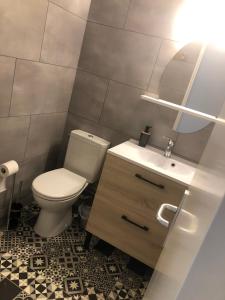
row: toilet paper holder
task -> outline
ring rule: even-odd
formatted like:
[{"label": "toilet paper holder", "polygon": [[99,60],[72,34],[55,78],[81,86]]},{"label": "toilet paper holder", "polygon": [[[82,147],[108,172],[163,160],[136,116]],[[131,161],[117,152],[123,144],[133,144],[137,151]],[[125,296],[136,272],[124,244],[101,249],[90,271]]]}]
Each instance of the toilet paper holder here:
[{"label": "toilet paper holder", "polygon": [[9,227],[10,215],[13,198],[15,186],[16,177],[16,173],[19,171],[19,167],[17,162],[13,160],[12,160],[0,165],[0,193],[3,193],[7,191],[7,189],[6,182],[8,177],[13,176],[12,180],[13,179],[11,191],[9,198],[9,202],[7,205],[7,214],[6,229],[7,231]]}]

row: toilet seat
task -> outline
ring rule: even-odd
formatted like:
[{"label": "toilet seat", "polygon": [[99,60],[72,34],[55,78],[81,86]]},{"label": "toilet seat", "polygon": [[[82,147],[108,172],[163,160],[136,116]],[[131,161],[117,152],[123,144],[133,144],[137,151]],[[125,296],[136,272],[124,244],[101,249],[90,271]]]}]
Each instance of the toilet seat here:
[{"label": "toilet seat", "polygon": [[76,197],[80,194],[79,192],[76,194],[69,196],[71,197],[59,198],[60,197],[54,198],[46,197],[46,195],[41,194],[37,192],[33,189],[33,194],[44,200],[52,202],[55,201],[59,202],[63,202],[70,201],[70,200],[75,198]]},{"label": "toilet seat", "polygon": [[87,180],[85,178],[78,175],[64,168],[60,168],[55,170],[44,173],[40,175],[33,181],[32,186],[32,191],[40,197],[49,201],[64,201],[69,200],[74,198],[85,188],[87,184]]}]

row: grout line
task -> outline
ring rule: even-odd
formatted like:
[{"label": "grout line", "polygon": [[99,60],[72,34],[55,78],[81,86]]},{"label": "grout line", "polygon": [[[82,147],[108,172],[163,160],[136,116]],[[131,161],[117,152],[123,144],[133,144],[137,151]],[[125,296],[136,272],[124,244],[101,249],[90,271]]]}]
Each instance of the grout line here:
[{"label": "grout line", "polygon": [[121,136],[125,136],[129,139],[130,137],[131,136],[126,133],[120,131],[116,129],[112,128],[107,125],[103,124],[101,124],[93,120],[91,120],[86,117],[77,115],[76,113],[70,112],[69,111],[68,116],[69,114],[71,115],[75,117],[75,118],[77,117],[86,121],[89,122],[93,123],[98,126],[103,127],[116,133],[120,135]]},{"label": "grout line", "polygon": [[[29,127],[28,125],[26,140],[24,153],[22,161],[26,161],[26,155],[28,147],[28,145],[30,134],[32,120],[32,116],[37,116],[35,115],[30,115],[25,117],[29,117]],[[42,115],[52,115],[52,113],[50,114],[39,114]],[[66,116],[65,121],[66,122],[68,114],[67,112]],[[61,113],[55,113],[58,114],[63,114]]]},{"label": "grout line", "polygon": [[[103,79],[112,81],[117,83],[120,84],[133,88],[143,91],[147,90],[143,87],[137,86],[132,85],[128,83],[124,83],[124,82],[109,78],[103,76],[88,70],[84,69],[80,67],[78,67],[77,70],[80,71],[88,73],[92,75],[94,75],[98,77]],[[147,86],[146,87],[147,89]]]},{"label": "grout line", "polygon": [[12,87],[10,99],[9,108],[8,113],[8,117],[10,117],[10,113],[12,105],[12,101],[14,86],[15,78],[17,63],[17,59],[15,59],[15,63],[13,76]]},{"label": "grout line", "polygon": [[99,79],[110,80],[110,78],[105,77],[102,75],[100,75],[91,71],[84,69],[83,68],[78,66],[77,71],[84,72],[84,73],[88,73],[95,76],[101,78]]},{"label": "grout line", "polygon": [[129,0],[129,2],[126,14],[125,20],[123,25],[123,29],[126,30],[127,20],[128,22],[128,17],[132,2],[132,0]]},{"label": "grout line", "polygon": [[25,160],[27,151],[29,138],[30,134],[31,122],[31,117],[32,117],[30,114],[29,119],[29,123],[27,131],[26,141],[24,151],[22,162],[23,161]]},{"label": "grout line", "polygon": [[101,124],[101,120],[103,115],[104,110],[107,98],[108,98],[110,86],[110,80],[108,80],[106,92],[105,94],[103,103],[100,115],[98,119],[98,122],[96,123]]},{"label": "grout line", "polygon": [[[145,36],[150,38],[170,40],[171,39],[160,37],[162,36],[152,35],[144,33],[129,29],[121,28],[122,27],[117,27],[100,23],[96,21],[94,21],[88,20],[87,23],[91,23],[96,24],[100,26],[102,26],[116,30],[123,31],[131,33],[133,33]],[[171,41],[173,41],[172,39]]]},{"label": "grout line", "polygon": [[157,38],[161,40],[169,41],[177,43],[185,43],[185,41],[179,40],[174,39],[161,36],[149,34],[138,31],[133,30],[125,28],[126,27],[118,27],[106,24],[96,21],[89,19],[88,18],[87,23],[91,23],[99,25],[113,29],[122,31],[126,31],[127,32],[139,34],[144,36],[153,38]]},{"label": "grout line", "polygon": [[163,39],[162,41],[161,39],[158,51],[156,56],[155,59],[152,69],[152,71],[149,78],[147,85],[147,92],[149,89],[151,84],[151,80],[152,80],[155,68],[157,64],[157,63],[160,53],[163,43]]},{"label": "grout line", "polygon": [[76,67],[64,66],[51,63],[42,61],[29,59],[25,58],[16,57],[14,56],[10,56],[2,54],[0,54],[0,57],[13,58],[19,60],[29,61],[30,62],[43,64],[53,66],[69,69],[75,70],[78,68]]},{"label": "grout line", "polygon": [[84,18],[80,16],[79,15],[72,12],[62,6],[58,4],[53,1],[49,0],[49,4],[50,2],[51,4],[60,8],[66,12],[72,15],[81,19],[82,20],[87,22],[87,19]]},{"label": "grout line", "polygon": [[56,112],[50,112],[44,113],[46,112],[40,113],[32,113],[28,114],[12,115],[4,116],[0,116],[0,119],[9,118],[17,118],[24,117],[35,116],[48,115],[63,114],[69,113],[68,112],[68,110],[64,111]]},{"label": "grout line", "polygon": [[48,3],[46,13],[45,23],[43,32],[43,36],[40,50],[39,63],[41,60],[42,51],[44,40],[46,30],[47,22],[48,15],[49,5],[49,0]]}]

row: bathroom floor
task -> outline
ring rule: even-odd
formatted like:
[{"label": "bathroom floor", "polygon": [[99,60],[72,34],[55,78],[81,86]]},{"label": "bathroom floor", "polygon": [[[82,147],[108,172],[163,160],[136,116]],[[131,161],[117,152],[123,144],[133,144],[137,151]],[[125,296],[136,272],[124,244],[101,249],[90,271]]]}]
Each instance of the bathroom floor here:
[{"label": "bathroom floor", "polygon": [[148,278],[140,276],[127,268],[128,256],[116,249],[112,255],[108,257],[96,250],[86,251],[83,247],[85,236],[85,231],[80,228],[76,218],[72,226],[59,236],[52,238],[41,238],[33,232],[33,226],[38,214],[38,209],[34,205],[31,207],[27,207],[23,209],[20,223],[16,230],[4,232],[0,239],[0,300],[42,299],[77,300],[88,299],[93,300],[97,299],[101,300],[106,299],[110,300],[119,299],[142,299],[146,287],[148,283]]}]

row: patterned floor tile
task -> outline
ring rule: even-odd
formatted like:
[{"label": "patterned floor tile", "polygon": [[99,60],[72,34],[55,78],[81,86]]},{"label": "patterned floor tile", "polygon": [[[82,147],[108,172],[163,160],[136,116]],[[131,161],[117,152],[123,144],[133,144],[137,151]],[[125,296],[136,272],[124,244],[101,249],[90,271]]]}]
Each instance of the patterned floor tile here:
[{"label": "patterned floor tile", "polygon": [[13,256],[9,253],[5,253],[0,256],[0,272],[1,276],[6,277],[7,277],[17,268],[21,265],[22,265],[22,261],[18,258]]},{"label": "patterned floor tile", "polygon": [[9,250],[9,252],[11,255],[19,257],[22,262],[25,263],[26,263],[29,258],[38,252],[38,248],[28,245],[25,243],[21,243],[21,244],[14,247]]},{"label": "patterned floor tile", "polygon": [[64,268],[73,271],[76,267],[79,262],[80,262],[80,258],[76,255],[70,252],[65,252],[63,255],[57,258],[57,261],[59,265]]},{"label": "patterned floor tile", "polygon": [[65,291],[68,295],[82,294],[84,290],[82,279],[79,277],[71,277],[66,279],[65,279],[64,283]]},{"label": "patterned floor tile", "polygon": [[31,297],[35,299],[49,299],[56,290],[57,289],[57,285],[46,279],[44,276],[40,275],[39,275],[26,287],[24,289],[25,292]]},{"label": "patterned floor tile", "polygon": [[73,247],[74,251],[77,255],[81,255],[85,253],[86,251],[82,245],[74,245]]},{"label": "patterned floor tile", "polygon": [[126,268],[129,259],[128,255],[116,250],[108,257],[99,252],[93,248],[89,251],[85,250],[83,246],[86,234],[84,230],[79,226],[78,219],[74,219],[72,226],[57,237],[47,238],[40,238],[33,230],[33,226],[37,217],[39,210],[35,205],[23,209],[21,220],[16,230],[4,232],[0,240],[0,282],[7,279],[11,284],[23,291],[14,297],[15,300],[46,300],[50,299],[65,300],[110,300],[129,299],[138,300],[142,299],[148,280],[147,278],[138,275]]},{"label": "patterned floor tile", "polygon": [[22,292],[18,294],[15,298],[12,299],[14,300],[35,300],[33,298],[28,295],[28,294],[23,291]]},{"label": "patterned floor tile", "polygon": [[112,291],[110,292],[108,296],[108,300],[115,300],[126,299],[130,299],[141,300],[143,296],[141,293],[140,289],[129,289],[125,288],[122,282],[117,282],[114,287]]},{"label": "patterned floor tile", "polygon": [[41,254],[37,254],[33,256],[30,259],[30,268],[34,270],[42,270],[48,268],[49,263],[48,262],[49,259],[48,259],[47,255]]},{"label": "patterned floor tile", "polygon": [[105,264],[105,268],[106,272],[110,275],[119,275],[121,272],[119,265],[113,262],[111,263],[107,263]]}]

